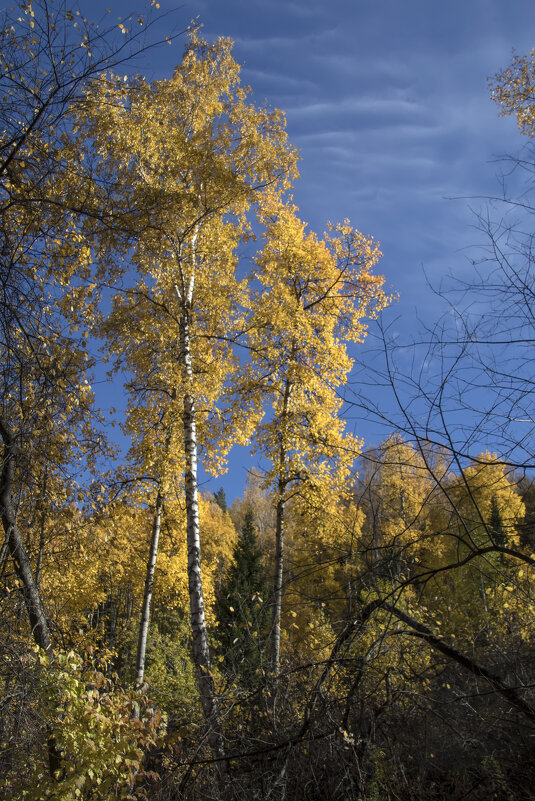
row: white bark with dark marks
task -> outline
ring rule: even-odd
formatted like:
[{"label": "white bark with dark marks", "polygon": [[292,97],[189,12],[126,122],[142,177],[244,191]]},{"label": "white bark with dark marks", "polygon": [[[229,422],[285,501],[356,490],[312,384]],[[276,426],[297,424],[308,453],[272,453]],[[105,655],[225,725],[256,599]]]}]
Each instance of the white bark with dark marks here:
[{"label": "white bark with dark marks", "polygon": [[279,475],[277,491],[276,520],[276,536],[275,559],[271,638],[271,665],[274,675],[278,675],[280,663],[281,621],[282,607],[284,559],[284,542],[286,491],[288,482],[286,474],[286,458],[285,433],[289,409],[290,398],[293,387],[293,383],[288,376],[285,386],[281,416],[281,442],[279,450]]},{"label": "white bark with dark marks", "polygon": [[279,481],[278,498],[276,509],[276,532],[275,555],[275,564],[273,598],[271,640],[271,653],[272,669],[275,676],[278,674],[280,661],[281,620],[282,606],[283,584],[284,554],[284,526],[285,522],[284,515],[285,509],[284,482]]},{"label": "white bark with dark marks", "polygon": [[174,284],[180,310],[179,324],[180,332],[180,359],[183,381],[183,409],[182,413],[185,461],[185,493],[187,528],[188,579],[194,662],[201,705],[208,730],[207,737],[213,756],[217,760],[215,764],[220,788],[224,790],[227,765],[223,758],[225,753],[219,706],[212,674],[204,606],[201,566],[201,551],[198,494],[198,451],[195,398],[193,390],[193,371],[191,347],[191,314],[194,283],[195,237],[192,242],[192,273],[187,281],[183,273],[181,287]]},{"label": "white bark with dark marks", "polygon": [[141,688],[144,678],[147,640],[148,636],[152,595],[161,526],[162,498],[160,490],[158,490],[154,514],[150,549],[148,561],[139,631],[138,645],[136,661],[136,685]]}]

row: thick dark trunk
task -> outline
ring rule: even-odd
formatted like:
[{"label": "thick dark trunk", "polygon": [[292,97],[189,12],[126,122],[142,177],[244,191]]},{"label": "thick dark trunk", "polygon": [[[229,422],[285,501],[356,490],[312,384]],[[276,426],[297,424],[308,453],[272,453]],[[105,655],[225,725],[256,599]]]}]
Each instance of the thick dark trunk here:
[{"label": "thick dark trunk", "polygon": [[0,433],[4,446],[2,469],[0,479],[0,512],[8,549],[13,561],[17,577],[20,583],[33,637],[36,643],[50,656],[52,655],[52,645],[49,629],[38,588],[34,578],[22,536],[17,524],[15,508],[13,502],[13,493],[16,455],[14,438],[11,430],[7,422],[0,417]]}]

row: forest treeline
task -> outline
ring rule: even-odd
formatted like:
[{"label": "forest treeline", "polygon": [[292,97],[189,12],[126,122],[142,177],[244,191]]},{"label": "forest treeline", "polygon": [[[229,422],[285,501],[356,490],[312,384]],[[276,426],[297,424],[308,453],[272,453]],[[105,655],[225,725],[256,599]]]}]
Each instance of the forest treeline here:
[{"label": "forest treeline", "polygon": [[[479,296],[486,309],[477,325],[464,307],[452,341],[443,326],[431,331],[428,352],[442,368],[417,387],[419,425],[402,399],[405,380],[388,355],[382,378],[400,402],[402,421],[378,447],[367,447],[345,423],[344,389],[370,325],[392,300],[376,270],[381,254],[377,243],[344,220],[320,236],[310,232],[291,199],[298,157],[287,139],[283,113],[252,104],[228,39],[206,42],[195,27],[183,36],[184,53],[171,78],[151,82],[124,72],[135,57],[157,45],[158,4],[105,30],[75,12],[42,0],[5,12],[1,28],[0,252],[1,440],[0,508],[4,537],[0,553],[0,791],[12,799],[339,799],[522,799],[532,798],[535,492],[530,474],[531,356],[532,291],[530,237],[510,224],[487,227],[493,279]],[[535,109],[531,92],[535,56],[517,58],[491,85],[493,97],[531,139]],[[215,477],[224,471],[229,450],[247,444],[266,469],[251,473],[244,495],[227,508],[225,494],[199,492],[198,465]],[[103,363],[125,385],[129,405],[119,423],[131,446],[119,459],[90,383]],[[381,416],[380,383],[375,394],[353,403]]]}]

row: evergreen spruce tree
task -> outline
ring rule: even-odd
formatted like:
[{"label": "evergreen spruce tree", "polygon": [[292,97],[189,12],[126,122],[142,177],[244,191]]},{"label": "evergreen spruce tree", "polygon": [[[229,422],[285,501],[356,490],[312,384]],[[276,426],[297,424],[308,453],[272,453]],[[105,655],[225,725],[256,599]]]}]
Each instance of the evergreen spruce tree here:
[{"label": "evergreen spruce tree", "polygon": [[215,503],[219,506],[224,513],[227,512],[228,507],[227,506],[226,498],[224,490],[222,486],[218,491],[214,493],[214,499]]},{"label": "evergreen spruce tree", "polygon": [[253,688],[259,681],[269,624],[270,609],[267,596],[268,588],[263,569],[261,553],[254,525],[253,513],[250,509],[246,514],[243,526],[235,548],[233,563],[223,583],[216,600],[216,609],[219,637],[224,658],[223,665],[228,674],[237,677],[247,688]]},{"label": "evergreen spruce tree", "polygon": [[489,522],[489,533],[494,544],[498,546],[505,546],[507,543],[507,535],[505,531],[501,514],[498,505],[496,495],[493,495],[491,501],[491,514]]}]

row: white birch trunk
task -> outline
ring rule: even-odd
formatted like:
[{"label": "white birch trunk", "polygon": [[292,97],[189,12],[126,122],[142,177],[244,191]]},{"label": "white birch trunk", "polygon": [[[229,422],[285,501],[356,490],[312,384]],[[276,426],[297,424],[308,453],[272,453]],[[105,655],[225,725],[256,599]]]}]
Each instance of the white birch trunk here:
[{"label": "white birch trunk", "polygon": [[[196,410],[192,384],[193,380],[190,321],[194,279],[194,264],[189,282],[183,280],[181,289],[175,284],[175,289],[180,306],[180,360],[184,382],[183,409],[183,421],[185,464],[185,493],[187,528],[188,576],[191,621],[193,644],[193,655],[201,704],[208,731],[207,736],[215,762],[216,773],[220,789],[224,791],[227,765],[224,759],[224,743],[219,708],[212,675],[204,606],[201,566],[201,552],[198,497],[198,451],[196,427]],[[194,261],[194,239],[192,247]]]},{"label": "white birch trunk", "polygon": [[145,585],[139,631],[138,645],[136,663],[136,684],[139,688],[142,686],[144,678],[146,655],[146,649],[149,627],[152,593],[158,549],[161,525],[162,499],[160,490],[158,490],[154,514],[150,550],[148,559]]},{"label": "white birch trunk", "polygon": [[289,404],[293,383],[288,376],[286,381],[280,422],[281,434],[281,443],[279,451],[279,473],[276,515],[276,540],[272,619],[271,638],[271,654],[272,670],[275,676],[279,674],[280,658],[281,622],[283,587],[284,551],[285,505],[286,501],[285,497],[288,480],[286,474],[286,457],[285,432],[289,408]]},{"label": "white birch trunk", "polygon": [[[183,402],[183,416],[185,459],[185,488],[187,527],[188,575],[191,621],[193,638],[193,651],[200,697],[205,719],[210,729],[209,740],[215,757],[221,758],[224,752],[218,706],[215,696],[215,689],[212,675],[205,617],[201,569],[201,553],[198,498],[196,416],[194,395],[189,391],[185,391]],[[189,383],[192,377],[189,323],[189,310],[185,309],[182,316],[181,327],[182,363]]]},{"label": "white birch trunk", "polygon": [[275,676],[279,674],[280,658],[281,622],[283,583],[284,553],[284,513],[285,509],[284,488],[284,482],[279,481],[278,498],[276,509],[276,530],[275,563],[272,618],[271,641],[271,652],[272,670]]}]

